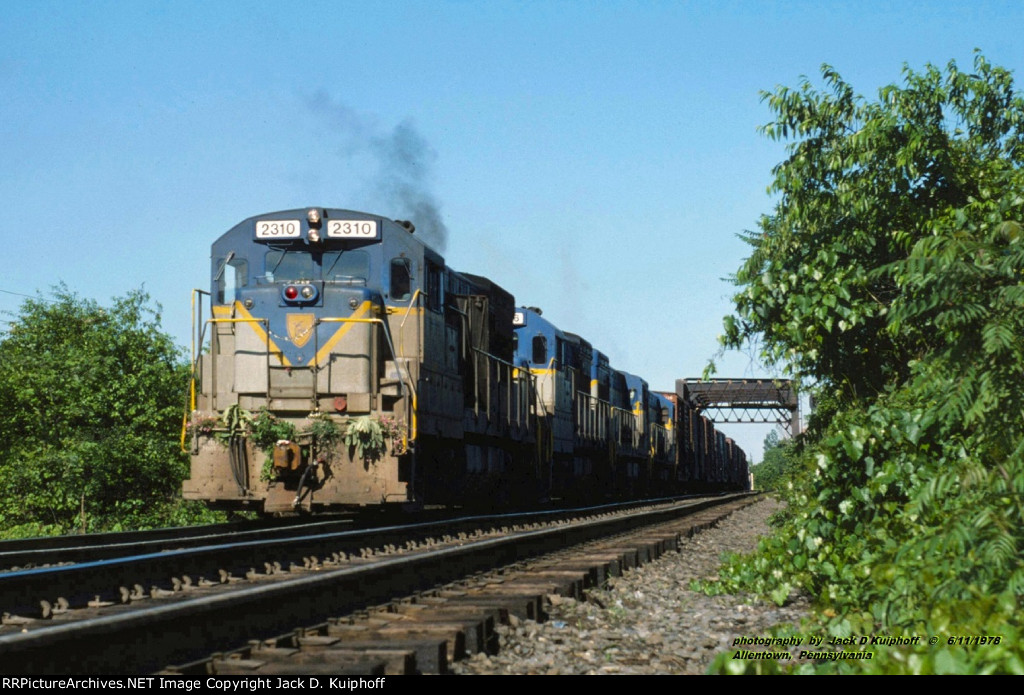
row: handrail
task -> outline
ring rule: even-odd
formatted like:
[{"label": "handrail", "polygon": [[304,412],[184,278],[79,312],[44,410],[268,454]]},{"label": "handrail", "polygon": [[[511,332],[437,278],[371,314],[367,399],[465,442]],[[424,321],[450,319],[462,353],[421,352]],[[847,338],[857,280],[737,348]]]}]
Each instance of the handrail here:
[{"label": "handrail", "polygon": [[[269,336],[269,320],[252,317],[246,318],[211,317],[200,325],[196,320],[195,309],[195,298],[197,294],[210,296],[210,293],[199,289],[193,289],[192,300],[193,313],[192,317],[194,329],[192,339],[192,371],[190,381],[190,412],[195,410],[196,405],[195,398],[195,380],[199,358],[195,338],[198,337],[198,349],[200,349],[205,338],[206,326],[212,323],[249,323],[254,322],[264,324]],[[180,444],[182,451],[187,451],[184,444],[186,439],[188,414],[187,412],[183,422]],[[269,404],[269,363],[271,350],[268,343],[267,352],[268,385],[267,398]],[[216,381],[216,360],[210,362],[213,373],[211,380],[214,385]]]},{"label": "handrail", "polygon": [[[409,305],[406,309],[399,327],[400,332],[399,341],[399,349],[402,355],[405,356],[404,343],[404,331],[406,321],[411,314],[411,311],[418,298],[423,295],[422,290],[416,289],[410,299]],[[397,356],[395,358],[397,362]]]},{"label": "handrail", "polygon": [[[268,336],[266,347],[267,363],[267,387],[266,398],[269,407],[270,399],[270,357],[271,353],[269,336],[270,334],[270,324],[268,319],[254,317],[232,318],[226,318],[212,317],[205,322],[206,324],[217,323],[259,323],[263,324]],[[211,361],[213,373],[211,384],[216,384],[216,360]],[[282,352],[279,349],[275,354],[282,356]]]},{"label": "handrail", "polygon": [[[415,386],[412,381],[411,374],[408,370],[407,366],[400,364],[400,360],[396,352],[387,322],[379,318],[358,318],[325,317],[317,319],[317,324],[324,323],[357,323],[378,324],[382,326],[383,332],[396,366],[401,377],[403,365],[405,368],[405,376],[408,380],[408,384],[400,378],[400,383],[408,388],[411,395],[411,412],[407,413],[410,430],[409,441],[415,441],[417,434],[416,412],[417,408],[417,396]],[[320,365],[316,364],[318,370]],[[316,382],[314,379],[314,390]]]},{"label": "handrail", "polygon": [[[528,421],[538,378],[527,368],[517,365],[472,345],[469,349],[473,355],[474,373],[474,413],[479,415],[482,400],[486,411],[491,417],[492,380],[491,376],[492,368],[487,366],[486,383],[481,384],[476,358],[481,356],[494,365],[495,384],[507,384],[504,402],[497,402],[497,414],[500,418],[503,413],[508,422],[523,426]],[[483,395],[479,391],[482,384],[484,391]]]},{"label": "handrail", "polygon": [[190,332],[191,348],[191,370],[185,411],[182,424],[180,439],[180,451],[187,452],[185,445],[189,417],[196,407],[196,394],[195,383],[198,360],[196,337],[199,337],[199,349],[201,349],[202,342],[205,331],[199,327],[196,315],[196,297],[199,296],[199,313],[202,314],[202,295],[210,296],[209,292],[194,287],[190,295],[191,310],[191,327]]}]

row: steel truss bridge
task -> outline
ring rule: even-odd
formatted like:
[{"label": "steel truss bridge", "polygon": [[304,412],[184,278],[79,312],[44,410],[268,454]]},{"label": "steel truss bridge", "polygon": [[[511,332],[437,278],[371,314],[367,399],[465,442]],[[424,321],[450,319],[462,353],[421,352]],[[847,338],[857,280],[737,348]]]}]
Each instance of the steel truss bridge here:
[{"label": "steel truss bridge", "polygon": [[716,423],[774,423],[786,427],[792,437],[800,432],[799,405],[798,393],[792,381],[777,379],[707,379],[680,379],[676,381],[676,395]]}]

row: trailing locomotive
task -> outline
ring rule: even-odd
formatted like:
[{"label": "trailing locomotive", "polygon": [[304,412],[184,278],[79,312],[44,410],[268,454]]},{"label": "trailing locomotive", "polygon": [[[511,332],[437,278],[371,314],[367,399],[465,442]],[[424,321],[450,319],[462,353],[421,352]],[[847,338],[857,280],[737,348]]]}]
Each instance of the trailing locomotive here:
[{"label": "trailing locomotive", "polygon": [[194,330],[200,348],[194,355],[190,425],[191,477],[183,483],[184,496],[222,508],[253,509],[267,513],[374,505],[453,505],[487,507],[531,504],[559,497],[586,501],[647,496],[675,490],[745,488],[746,457],[677,395],[652,393],[642,378],[612,369],[606,356],[581,337],[558,329],[533,308],[516,307],[512,295],[486,278],[453,270],[414,234],[413,224],[349,210],[311,208],[263,214],[241,222],[212,244],[211,291],[194,291]]}]

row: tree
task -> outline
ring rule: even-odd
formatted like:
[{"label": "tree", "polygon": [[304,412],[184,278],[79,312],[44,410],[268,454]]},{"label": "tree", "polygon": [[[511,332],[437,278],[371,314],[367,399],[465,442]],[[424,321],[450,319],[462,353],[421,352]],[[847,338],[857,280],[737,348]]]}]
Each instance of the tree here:
[{"label": "tree", "polygon": [[764,360],[782,365],[798,376],[837,389],[847,398],[868,398],[909,376],[909,363],[927,351],[936,337],[892,325],[891,311],[906,289],[886,268],[909,258],[918,243],[956,228],[994,229],[1007,220],[1022,220],[1019,177],[1024,151],[1024,102],[1014,94],[1011,73],[991,65],[978,53],[973,74],[962,73],[952,61],[945,74],[931,65],[921,74],[904,67],[904,85],[883,87],[873,102],[856,95],[831,66],[821,68],[826,90],[820,92],[805,79],[797,90],[781,87],[763,96],[776,115],[761,131],[772,139],[793,139],[787,159],[775,167],[770,191],[780,196],[773,212],[760,220],[760,231],[745,236],[754,250],[735,277],[737,317],[726,318],[725,344],[737,348],[749,340],[759,343]]},{"label": "tree", "polygon": [[158,308],[150,307],[148,295],[138,290],[114,301],[110,309],[80,298],[62,286],[55,289],[55,300],[27,300],[5,335],[0,336],[0,397],[5,413],[0,422],[0,523],[9,536],[68,531],[78,528],[97,530],[156,523],[158,513],[177,497],[187,463],[175,443],[188,373],[181,351],[160,328]]},{"label": "tree", "polygon": [[737,315],[726,319],[726,346],[758,342],[764,358],[817,385],[829,412],[803,444],[809,474],[795,483],[786,525],[747,566],[728,570],[781,602],[798,586],[822,602],[822,634],[1002,634],[985,652],[965,652],[951,641],[925,650],[902,645],[876,654],[872,662],[832,663],[820,669],[1024,673],[1024,648],[1020,645],[1024,563],[1024,315],[1024,100],[1015,94],[1011,74],[976,54],[973,73],[963,73],[955,64],[916,72],[904,67],[902,84],[883,87],[874,101],[859,96],[827,65],[821,70],[827,89],[819,92],[806,79],[797,91],[781,87],[765,97],[776,117],[763,131],[771,138],[793,138],[786,160],[773,169],[777,205],[748,239],[754,251],[737,274]]},{"label": "tree", "polygon": [[781,441],[777,432],[773,430],[765,437],[763,445],[764,454],[763,459],[760,463],[752,467],[756,489],[764,491],[779,490],[793,474],[796,463],[792,440]]}]

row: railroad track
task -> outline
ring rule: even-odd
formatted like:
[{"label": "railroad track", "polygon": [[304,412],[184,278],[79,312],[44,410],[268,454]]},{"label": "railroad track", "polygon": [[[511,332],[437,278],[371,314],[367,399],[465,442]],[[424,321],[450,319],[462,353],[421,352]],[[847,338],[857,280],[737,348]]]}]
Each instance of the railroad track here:
[{"label": "railroad track", "polygon": [[381,515],[284,526],[215,528],[212,533],[203,528],[184,529],[165,538],[161,531],[117,535],[116,542],[108,542],[108,534],[92,537],[62,539],[70,545],[33,549],[24,548],[8,551],[22,555],[28,552],[45,552],[50,561],[39,567],[0,573],[0,634],[25,624],[25,619],[46,619],[74,608],[141,600],[146,597],[194,588],[209,582],[224,583],[261,574],[275,574],[292,567],[317,565],[321,559],[337,562],[383,549],[435,544],[439,538],[475,534],[482,528],[502,529],[519,524],[553,523],[576,516],[621,512],[667,502],[655,499],[641,504],[637,502],[538,512],[452,518],[451,513],[436,521],[421,521],[379,527]]},{"label": "railroad track", "polygon": [[[186,548],[235,542],[281,539],[347,530],[372,528],[388,521],[393,525],[400,523],[397,516],[375,513],[320,516],[313,520],[308,516],[250,520],[201,526],[158,529],[142,531],[47,537],[0,541],[0,571],[32,569],[70,563],[91,562],[107,559]],[[442,521],[451,516],[435,512],[429,520]]]},{"label": "railroad track", "polygon": [[[723,500],[706,500],[613,514],[609,512],[571,522],[564,519],[418,539],[411,527],[376,530],[372,538],[352,532],[347,541],[363,547],[359,552],[337,551],[310,554],[311,539],[269,542],[284,554],[305,553],[302,563],[263,560],[263,571],[230,572],[222,566],[272,550],[267,543],[244,543],[231,561],[213,550],[187,551],[194,557],[222,567],[210,580],[177,579],[176,590],[143,591],[138,584],[118,588],[119,600],[94,599],[77,608],[70,600],[52,607],[46,619],[8,614],[0,638],[0,671],[7,673],[143,673],[159,671],[193,674],[386,674],[404,672],[446,672],[449,661],[473,652],[494,650],[494,625],[520,618],[540,618],[547,594],[574,595],[637,562],[673,548],[678,537],[723,515]],[[108,572],[126,572],[126,561],[103,561],[90,580],[75,566],[53,568],[34,577],[23,577],[21,589],[6,593],[18,572],[0,576],[0,600],[26,606],[26,585],[79,588],[76,595],[92,593],[79,587]],[[536,559],[564,548],[628,532],[639,535],[639,540],[620,539],[581,551],[586,558]],[[319,540],[322,549],[346,542],[345,532]],[[724,506],[748,503],[746,499],[728,498]],[[654,524],[668,525],[656,531],[638,530]]]},{"label": "railroad track", "polygon": [[[74,563],[82,563],[215,545],[294,538],[389,526],[402,527],[414,521],[418,524],[457,525],[461,528],[472,524],[503,523],[520,516],[529,519],[555,518],[573,511],[584,514],[603,507],[588,507],[574,510],[562,509],[499,515],[468,514],[460,510],[431,510],[414,513],[386,513],[379,510],[312,517],[304,516],[250,520],[201,526],[21,539],[0,541],[0,572],[43,568]],[[606,506],[628,508],[658,502],[658,499]]]},{"label": "railroad track", "polygon": [[160,552],[174,548],[194,547],[224,542],[228,539],[242,540],[275,537],[283,538],[308,534],[311,527],[337,530],[354,527],[355,519],[350,517],[334,518],[312,522],[307,518],[294,517],[281,519],[263,519],[202,526],[64,536],[59,536],[0,541],[0,570],[30,569],[68,563],[89,562],[150,552]]}]

